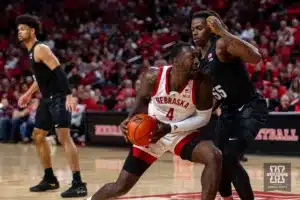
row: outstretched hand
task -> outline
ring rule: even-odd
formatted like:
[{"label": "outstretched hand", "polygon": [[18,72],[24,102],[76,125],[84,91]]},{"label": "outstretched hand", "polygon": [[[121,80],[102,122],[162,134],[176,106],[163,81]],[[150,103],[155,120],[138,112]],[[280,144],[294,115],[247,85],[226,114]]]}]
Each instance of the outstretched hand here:
[{"label": "outstretched hand", "polygon": [[215,33],[217,35],[222,36],[226,31],[225,25],[223,23],[220,19],[214,16],[209,16],[206,20],[208,26],[209,26],[213,33]]}]

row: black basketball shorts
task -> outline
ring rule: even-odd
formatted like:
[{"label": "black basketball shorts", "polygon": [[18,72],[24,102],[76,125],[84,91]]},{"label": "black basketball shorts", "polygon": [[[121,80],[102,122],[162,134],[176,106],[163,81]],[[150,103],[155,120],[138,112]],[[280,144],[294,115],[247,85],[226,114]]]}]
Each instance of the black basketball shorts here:
[{"label": "black basketball shorts", "polygon": [[54,95],[49,98],[42,98],[36,112],[36,128],[38,128],[47,131],[51,130],[53,128],[69,128],[71,123],[71,114],[70,112],[66,110],[65,104],[66,100],[66,96],[61,94],[56,94],[58,95]]},{"label": "black basketball shorts", "polygon": [[223,152],[223,155],[228,153],[238,155],[244,153],[247,147],[250,140],[254,140],[258,133],[261,126],[267,122],[268,116],[268,111],[266,102],[264,98],[260,97],[254,99],[249,103],[244,105],[239,108],[234,110],[230,110],[222,109],[222,113],[220,117],[217,122],[216,129],[216,136],[217,138],[216,142],[216,146]]}]

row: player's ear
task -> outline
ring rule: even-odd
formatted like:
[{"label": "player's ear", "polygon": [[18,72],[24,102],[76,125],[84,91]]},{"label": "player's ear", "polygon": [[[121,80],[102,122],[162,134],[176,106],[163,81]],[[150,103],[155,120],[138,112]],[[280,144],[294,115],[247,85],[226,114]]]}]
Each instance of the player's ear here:
[{"label": "player's ear", "polygon": [[34,28],[30,28],[30,30],[31,34],[35,34],[35,29]]}]

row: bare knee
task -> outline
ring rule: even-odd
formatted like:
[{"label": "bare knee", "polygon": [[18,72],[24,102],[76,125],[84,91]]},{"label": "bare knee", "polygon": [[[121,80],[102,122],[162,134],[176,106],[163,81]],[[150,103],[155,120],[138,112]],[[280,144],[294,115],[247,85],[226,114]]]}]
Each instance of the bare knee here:
[{"label": "bare knee", "polygon": [[195,148],[193,152],[192,159],[193,162],[201,163],[205,165],[222,165],[222,154],[220,150],[216,147],[214,145],[212,142],[208,142],[204,141],[204,142],[199,143]]},{"label": "bare knee", "polygon": [[209,156],[208,155],[207,164],[214,164],[218,166],[222,166],[222,154],[220,150],[216,148],[212,149],[212,150]]},{"label": "bare knee", "polygon": [[221,168],[222,164],[222,154],[220,150],[217,148],[213,147],[208,151],[207,151],[205,156],[203,157],[205,158],[202,158],[204,166],[205,165],[211,165],[220,166]]},{"label": "bare knee", "polygon": [[32,138],[35,143],[36,144],[38,145],[44,142],[45,142],[45,138],[47,134],[47,132],[42,130],[36,129],[35,128],[32,134]]}]

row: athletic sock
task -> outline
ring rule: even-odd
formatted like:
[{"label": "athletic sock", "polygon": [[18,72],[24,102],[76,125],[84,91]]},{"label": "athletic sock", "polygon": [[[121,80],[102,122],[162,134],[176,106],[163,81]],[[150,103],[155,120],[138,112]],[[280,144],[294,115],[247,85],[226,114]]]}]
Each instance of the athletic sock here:
[{"label": "athletic sock", "polygon": [[74,172],[73,173],[73,181],[77,182],[78,183],[82,183],[81,174],[80,176],[80,171],[76,171]]},{"label": "athletic sock", "polygon": [[52,168],[49,168],[45,169],[45,178],[48,180],[53,180],[55,178],[54,173]]}]

